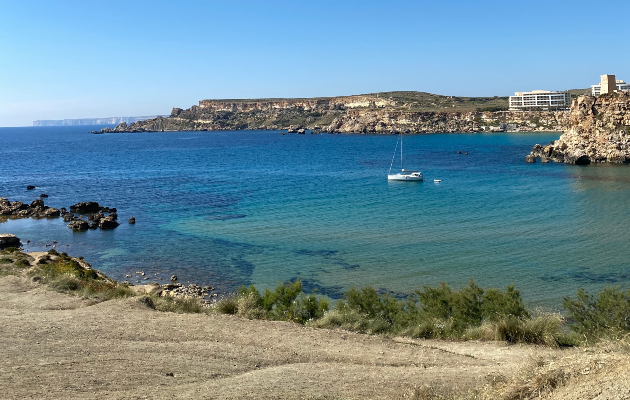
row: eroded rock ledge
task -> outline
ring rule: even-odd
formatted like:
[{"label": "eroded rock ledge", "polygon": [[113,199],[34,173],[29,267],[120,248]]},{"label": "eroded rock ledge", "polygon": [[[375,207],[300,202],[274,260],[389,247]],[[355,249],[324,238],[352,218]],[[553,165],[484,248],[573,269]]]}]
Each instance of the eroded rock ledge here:
[{"label": "eroded rock ledge", "polygon": [[538,158],[543,162],[551,161],[571,164],[584,165],[592,163],[630,163],[630,94],[621,92],[597,97],[587,96],[580,97],[573,102],[569,122],[569,129],[557,140],[545,146],[536,144],[526,158],[526,162],[535,162]]}]

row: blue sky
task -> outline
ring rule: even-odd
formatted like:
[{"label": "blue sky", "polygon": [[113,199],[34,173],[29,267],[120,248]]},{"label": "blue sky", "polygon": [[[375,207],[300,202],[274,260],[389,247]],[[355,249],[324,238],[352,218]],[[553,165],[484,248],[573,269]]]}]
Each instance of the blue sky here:
[{"label": "blue sky", "polygon": [[172,107],[187,108],[206,98],[307,97],[346,95],[395,90],[414,90],[449,95],[474,96],[510,95],[515,91],[538,89],[555,90],[590,87],[605,73],[616,74],[619,79],[630,80],[629,24],[630,2],[624,1],[363,1],[173,1],[56,1],[0,0],[0,126],[26,126],[36,119],[51,119],[168,114]]}]

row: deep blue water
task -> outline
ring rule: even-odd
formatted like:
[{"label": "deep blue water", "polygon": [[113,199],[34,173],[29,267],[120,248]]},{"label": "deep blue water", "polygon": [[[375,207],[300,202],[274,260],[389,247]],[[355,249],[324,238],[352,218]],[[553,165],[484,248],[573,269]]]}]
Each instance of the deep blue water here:
[{"label": "deep blue water", "polygon": [[[89,199],[118,209],[122,225],[115,230],[74,233],[60,220],[11,220],[0,225],[0,230],[31,241],[26,250],[38,250],[58,239],[60,249],[81,256],[116,279],[139,270],[163,282],[174,272],[181,280],[208,283],[225,291],[249,283],[265,287],[300,276],[306,287],[336,297],[347,288],[369,285],[397,294],[410,293],[414,288],[446,282],[460,288],[472,278],[483,287],[502,287],[514,282],[528,303],[559,307],[563,295],[574,294],[578,286],[597,291],[604,285],[630,286],[630,212],[630,167],[615,165],[574,166],[558,164],[525,164],[524,157],[535,143],[546,143],[559,137],[559,133],[448,134],[404,136],[405,168],[424,171],[426,182],[388,182],[386,177],[397,141],[397,136],[359,135],[300,135],[253,131],[104,134],[87,134],[93,127],[38,127],[30,128],[0,128],[0,197],[31,202],[41,193],[48,193],[46,204],[59,208]],[[137,218],[135,226],[125,223],[131,215]],[[35,191],[26,191],[26,185],[37,185]]]}]

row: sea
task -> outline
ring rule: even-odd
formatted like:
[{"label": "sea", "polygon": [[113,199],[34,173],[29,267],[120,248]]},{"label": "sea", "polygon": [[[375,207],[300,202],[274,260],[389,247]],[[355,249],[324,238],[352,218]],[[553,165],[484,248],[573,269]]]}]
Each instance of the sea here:
[{"label": "sea", "polygon": [[[394,155],[399,135],[282,134],[278,131],[241,131],[90,134],[98,126],[52,127],[0,128],[0,196],[29,203],[45,192],[47,205],[58,208],[89,200],[118,209],[120,226],[113,230],[72,232],[60,218],[45,220],[23,219],[0,222],[0,233],[12,233],[21,238],[26,251],[59,250],[84,259],[118,281],[166,283],[173,274],[181,282],[215,286],[218,293],[228,293],[243,285],[255,285],[260,289],[299,278],[305,290],[338,299],[350,288],[371,287],[401,299],[419,288],[445,283],[460,289],[472,279],[478,286],[503,288],[514,283],[528,305],[559,311],[564,295],[574,295],[579,287],[594,293],[608,286],[630,287],[630,166],[604,165],[577,166],[552,163],[525,164],[524,159],[534,144],[558,140],[559,132],[404,135],[404,168],[423,171],[424,182],[391,182],[386,179],[393,159],[393,170],[400,170],[400,155]],[[126,222],[133,215],[136,225]]]}]

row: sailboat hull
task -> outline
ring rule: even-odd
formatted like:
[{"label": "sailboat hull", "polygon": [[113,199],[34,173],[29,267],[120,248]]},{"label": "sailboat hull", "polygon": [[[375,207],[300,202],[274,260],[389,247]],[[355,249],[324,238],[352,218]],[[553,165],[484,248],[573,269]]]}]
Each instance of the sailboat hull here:
[{"label": "sailboat hull", "polygon": [[423,174],[402,174],[398,173],[400,174],[392,174],[388,175],[388,180],[399,181],[421,181],[424,179],[422,175]]}]

